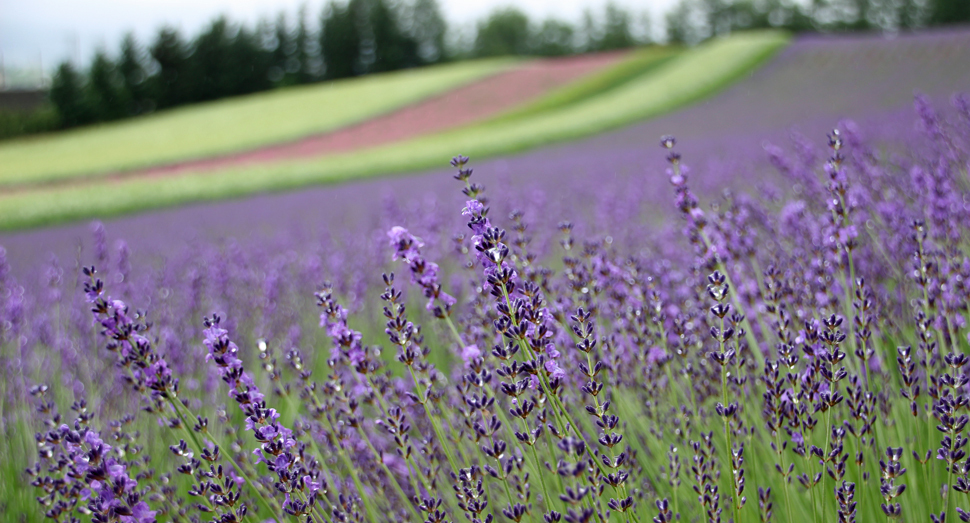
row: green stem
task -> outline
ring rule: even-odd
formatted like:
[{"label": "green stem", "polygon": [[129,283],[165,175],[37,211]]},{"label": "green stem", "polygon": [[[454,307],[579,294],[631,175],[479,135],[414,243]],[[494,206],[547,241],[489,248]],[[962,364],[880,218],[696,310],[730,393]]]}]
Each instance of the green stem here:
[{"label": "green stem", "polygon": [[[722,418],[724,427],[725,447],[728,459],[732,461],[731,466],[732,474],[731,485],[732,507],[734,514],[734,521],[740,521],[740,505],[737,490],[735,487],[735,473],[733,459],[733,443],[730,434],[730,430],[728,417],[725,414]],[[727,366],[730,362],[726,361],[721,367],[721,372],[722,404],[724,409],[728,409],[727,380]],[[722,355],[725,353],[725,341],[724,336],[725,326],[725,321],[722,316],[720,319],[720,332],[718,337],[719,345],[719,350]],[[736,354],[735,357],[740,360],[741,354]]]},{"label": "green stem", "polygon": [[[185,408],[178,399],[173,396],[169,395],[166,398],[172,408],[175,412],[180,421],[180,425],[183,430],[188,436],[196,448],[196,450],[200,455],[205,448],[198,439],[194,431],[189,428],[186,416],[178,406]],[[264,496],[261,488],[258,487],[255,478],[249,477],[247,479],[263,508],[278,518],[279,521],[283,521],[282,516],[282,512],[277,512],[273,510],[272,506]],[[243,469],[234,459],[231,452],[228,450],[221,455],[225,456],[240,475],[248,476],[246,469]],[[225,448],[212,435],[207,432],[207,436],[211,438],[215,444],[222,448]]]},{"label": "green stem", "polygon": [[[751,324],[747,315],[743,313],[744,309],[741,305],[739,297],[738,288],[733,282],[726,265],[719,256],[715,258],[717,267],[724,276],[728,285],[735,292],[729,292],[733,305],[737,312],[743,316],[742,325],[745,331],[745,338],[760,367],[763,367],[765,363],[765,358],[760,348],[757,340],[754,336]],[[703,229],[699,229],[700,236],[707,249],[711,251],[711,243],[706,233]],[[768,333],[762,333],[764,336]]]},{"label": "green stem", "polygon": [[[592,448],[586,440],[584,435],[580,432],[578,426],[571,417],[557,396],[551,393],[545,376],[542,369],[538,369],[538,378],[540,382],[540,387],[544,395],[551,400],[555,408],[551,409],[556,417],[561,430],[565,431],[568,424],[576,436],[581,439],[587,448]],[[534,354],[528,344],[523,340],[519,338],[518,343],[521,349],[527,354],[530,359],[536,359]],[[502,284],[501,289],[508,308],[511,312],[512,308],[510,297],[504,284]],[[593,460],[603,475],[609,474],[599,460]],[[513,325],[518,327],[518,322],[513,318]]]},{"label": "green stem", "polygon": [[[332,472],[323,465],[325,455],[319,447],[316,441],[312,434],[308,434],[307,440],[308,439],[313,451],[319,459],[320,469],[329,485],[334,485],[332,478]],[[279,387],[280,392],[290,408],[293,412],[299,412],[299,409],[295,403],[292,396],[287,392],[285,387]],[[329,488],[325,496],[330,502],[334,502],[330,497]]]},{"label": "green stem", "polygon": [[540,461],[534,444],[531,447],[534,459],[535,459],[537,469],[540,480],[541,486],[543,490],[544,502],[547,508],[551,510],[553,505],[552,504],[552,498],[550,497],[548,489],[544,478],[545,476],[541,467]]},{"label": "green stem", "polygon": [[[943,497],[943,509],[945,512],[945,516],[941,523],[945,523],[950,514],[949,506],[950,504],[950,495],[953,471],[953,465],[948,465],[947,480],[945,485],[945,489]],[[951,429],[951,441],[956,441],[956,431]]]},{"label": "green stem", "polygon": [[790,495],[789,491],[788,470],[784,454],[784,450],[780,443],[780,439],[777,429],[773,431],[775,442],[781,462],[781,467],[783,472],[784,494],[785,498],[788,523],[793,523],[793,514],[791,506]]},{"label": "green stem", "polygon": [[[505,410],[501,407],[497,407],[495,411],[503,425],[507,429],[511,442],[518,441],[514,434],[513,426],[507,416]],[[465,343],[450,316],[445,316],[445,321],[448,326],[450,331],[460,347],[464,347]],[[487,382],[484,386],[486,393],[497,400],[497,395],[494,389]],[[541,474],[541,468],[536,472]]]},{"label": "green stem", "polygon": [[436,418],[428,405],[428,398],[426,392],[422,389],[419,381],[416,376],[412,367],[408,366],[409,372],[421,399],[420,403],[424,409],[427,416],[438,439],[439,445],[446,457],[453,471],[457,474],[460,468],[452,455]]},{"label": "green stem", "polygon": [[[809,488],[811,494],[812,502],[813,522],[818,523],[818,505],[816,497],[816,490],[817,484],[814,483],[815,477],[815,468],[810,450],[806,454],[808,465],[808,469],[810,474],[809,481],[813,483]],[[807,435],[809,440],[806,448],[811,449],[813,439],[810,434]]]},{"label": "green stem", "polygon": [[[923,479],[921,489],[926,499],[931,499],[930,497],[932,490],[929,486],[929,480],[926,468],[926,464],[922,463],[921,458],[918,458],[922,479]],[[916,431],[917,443],[917,449],[918,447],[917,455],[921,456],[923,446],[922,437],[922,432],[918,426]],[[917,424],[920,420],[917,417]]]},{"label": "green stem", "polygon": [[362,482],[358,474],[355,466],[351,463],[349,458],[346,454],[339,439],[339,433],[334,426],[332,420],[328,417],[326,417],[328,425],[331,431],[337,438],[335,442],[335,446],[338,450],[338,456],[347,470],[364,505],[365,511],[371,521],[378,521],[377,513],[371,502],[371,498],[365,494]]},{"label": "green stem", "polygon": [[397,495],[408,510],[416,522],[422,519],[410,502],[408,497],[404,492],[396,477],[389,469],[384,461],[380,452],[375,448],[361,425],[357,424],[356,428],[359,435],[364,440],[368,447],[374,455],[375,459],[383,469],[388,478],[389,482]]}]

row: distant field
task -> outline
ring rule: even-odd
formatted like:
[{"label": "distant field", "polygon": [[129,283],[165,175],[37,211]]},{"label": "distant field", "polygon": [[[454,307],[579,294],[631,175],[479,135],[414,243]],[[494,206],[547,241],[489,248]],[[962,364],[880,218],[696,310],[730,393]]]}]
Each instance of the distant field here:
[{"label": "distant field", "polygon": [[298,140],[250,149],[246,151],[126,172],[123,176],[172,176],[194,171],[208,171],[271,163],[348,152],[411,139],[424,135],[441,132],[473,124],[536,100],[545,100],[549,92],[602,76],[613,76],[614,69],[629,70],[624,58],[631,52],[618,51],[556,58],[524,60],[514,67],[362,122],[325,133],[318,133]]},{"label": "distant field", "polygon": [[251,149],[255,147],[292,140],[311,134],[329,131],[368,119],[501,71],[515,64],[513,59],[480,60],[285,89],[177,109],[142,118],[55,134],[0,143],[0,186],[61,180],[90,174],[124,170]]},{"label": "distant field", "polygon": [[0,196],[0,228],[8,229],[94,216],[104,216],[185,203],[231,197],[263,191],[283,190],[313,184],[395,173],[436,166],[459,152],[480,157],[513,152],[540,145],[590,135],[669,111],[713,93],[748,73],[788,43],[788,35],[776,32],[757,32],[736,35],[707,43],[664,63],[645,75],[594,96],[525,118],[494,122],[361,151],[307,160],[176,176],[93,181],[82,185],[24,191]]},{"label": "distant field", "polygon": [[683,52],[682,48],[675,46],[651,46],[634,51],[620,62],[607,70],[564,86],[538,99],[496,116],[486,123],[492,123],[520,119],[563,108],[605,93],[650,72],[672,58]]}]

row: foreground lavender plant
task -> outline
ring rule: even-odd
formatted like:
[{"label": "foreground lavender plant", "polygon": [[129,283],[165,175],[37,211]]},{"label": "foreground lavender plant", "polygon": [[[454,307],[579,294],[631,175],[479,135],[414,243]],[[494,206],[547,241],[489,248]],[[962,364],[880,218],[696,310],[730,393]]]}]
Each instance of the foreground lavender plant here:
[{"label": "foreground lavender plant", "polygon": [[[148,523],[156,521],[157,511],[151,509],[143,498],[148,497],[149,489],[139,488],[138,482],[130,476],[130,464],[110,445],[105,442],[99,433],[88,426],[91,419],[83,401],[73,404],[72,409],[78,415],[73,422],[73,429],[65,423],[36,436],[40,459],[36,465],[26,472],[33,478],[30,484],[45,493],[36,499],[45,509],[45,516],[56,521],[69,521],[79,514],[87,514],[94,522]],[[49,422],[55,425],[60,418],[53,404],[42,401],[39,411],[50,416]],[[32,389],[35,396],[43,396],[47,391],[47,386],[39,386]]]},{"label": "foreground lavender plant", "polygon": [[[844,121],[816,150],[806,138],[797,138],[790,154],[777,145],[766,148],[779,176],[766,177],[759,197],[729,189],[709,201],[701,188],[712,183],[676,151],[673,137],[662,138],[678,226],[662,227],[642,219],[654,210],[636,198],[591,190],[602,206],[554,205],[498,187],[489,199],[463,156],[453,159],[463,194],[438,210],[389,208],[375,232],[295,239],[254,250],[230,243],[217,248],[201,244],[152,270],[141,268],[124,243],[112,252],[104,225],[94,228],[101,274],[85,269],[75,290],[60,261],[47,263],[37,296],[10,276],[0,255],[0,361],[15,379],[0,381],[0,428],[9,439],[13,464],[21,453],[37,499],[10,497],[28,520],[135,522],[161,521],[442,522],[748,522],[953,521],[970,518],[970,463],[967,452],[970,273],[970,119],[965,98],[956,97],[951,119],[917,101],[926,139],[883,151],[866,143],[856,125]],[[152,321],[128,302],[152,306]],[[58,413],[57,404],[73,405],[69,421]],[[17,407],[34,391],[36,409]],[[201,324],[202,311],[221,311]]]},{"label": "foreground lavender plant", "polygon": [[306,445],[298,443],[293,437],[292,431],[279,423],[280,414],[274,408],[267,408],[264,397],[250,375],[246,373],[242,361],[238,356],[238,348],[228,337],[228,332],[219,326],[221,320],[217,315],[206,319],[205,344],[209,352],[206,358],[215,364],[223,381],[230,385],[229,396],[239,405],[246,417],[246,429],[252,431],[260,446],[255,451],[258,462],[266,463],[268,469],[277,476],[276,489],[285,496],[282,507],[286,513],[308,522],[313,521],[312,515],[319,495],[326,490],[326,485],[322,483],[315,458],[308,458]]}]

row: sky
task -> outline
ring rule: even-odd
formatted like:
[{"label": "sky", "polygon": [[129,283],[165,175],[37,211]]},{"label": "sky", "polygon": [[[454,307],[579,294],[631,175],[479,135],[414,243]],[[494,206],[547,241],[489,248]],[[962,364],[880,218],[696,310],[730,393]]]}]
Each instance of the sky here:
[{"label": "sky", "polygon": [[[111,52],[117,49],[123,34],[132,30],[141,43],[148,42],[163,23],[181,28],[184,35],[194,35],[217,15],[224,14],[234,21],[251,25],[263,17],[273,19],[281,10],[293,15],[305,3],[312,17],[317,18],[327,0],[0,0],[0,51],[4,66],[10,69],[51,69],[63,59],[72,59],[87,63],[96,48],[103,47]],[[451,24],[468,27],[495,8],[514,4],[532,17],[541,19],[550,16],[577,23],[585,7],[601,12],[606,0],[438,0],[445,18]],[[676,0],[613,0],[617,4],[637,13],[649,11],[656,22]]]}]

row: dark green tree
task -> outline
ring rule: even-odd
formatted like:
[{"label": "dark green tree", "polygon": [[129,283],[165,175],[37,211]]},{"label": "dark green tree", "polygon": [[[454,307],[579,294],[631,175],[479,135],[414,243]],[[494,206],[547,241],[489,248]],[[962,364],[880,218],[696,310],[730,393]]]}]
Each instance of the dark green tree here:
[{"label": "dark green tree", "polygon": [[358,74],[358,64],[361,52],[360,43],[360,33],[354,12],[360,3],[353,0],[346,7],[331,1],[325,9],[322,18],[320,38],[320,47],[324,65],[325,77],[329,79],[345,78]]},{"label": "dark green tree", "polygon": [[530,35],[528,18],[525,13],[515,7],[508,7],[494,10],[484,22],[479,22],[474,47],[474,55],[481,57],[512,55],[524,55],[529,53]]},{"label": "dark green tree", "polygon": [[668,41],[672,43],[692,45],[697,43],[704,39],[703,30],[701,26],[705,20],[699,20],[700,16],[699,11],[692,0],[680,0],[673,8],[666,13],[665,20],[667,36]]},{"label": "dark green tree", "polygon": [[260,18],[252,32],[253,45],[259,51],[262,62],[261,68],[265,76],[266,84],[270,89],[278,85],[278,79],[273,79],[273,68],[275,63],[275,52],[277,45],[274,23],[265,18]]},{"label": "dark green tree", "polygon": [[153,104],[149,90],[148,77],[145,67],[145,55],[132,33],[127,33],[122,41],[117,67],[121,78],[124,97],[127,104],[126,111],[127,115],[136,115],[151,112]]},{"label": "dark green tree", "polygon": [[255,31],[251,31],[244,27],[239,27],[232,39],[229,50],[229,66],[228,77],[225,81],[227,86],[229,95],[237,95],[253,93],[270,89],[272,84],[269,78],[269,71],[271,64],[271,53],[261,44],[259,33]]},{"label": "dark green tree", "polygon": [[618,6],[612,1],[606,4],[605,10],[603,34],[599,41],[598,50],[605,50],[624,49],[634,46],[637,42],[633,37],[631,31],[631,15],[628,11]]},{"label": "dark green tree", "polygon": [[898,6],[897,13],[897,18],[898,24],[901,29],[914,29],[925,25],[928,13],[925,4],[917,0],[901,0]]},{"label": "dark green tree", "polygon": [[[814,23],[807,9],[798,3],[787,0],[782,0],[780,6],[768,12],[768,16],[769,24],[773,27],[782,27],[795,32],[806,32],[814,29]],[[903,0],[904,3],[913,0]]]},{"label": "dark green tree", "polygon": [[653,26],[653,19],[649,11],[645,10],[635,15],[632,19],[631,24],[631,31],[633,38],[637,45],[648,45],[656,43]]},{"label": "dark green tree", "polygon": [[410,9],[409,26],[408,32],[417,44],[417,52],[423,63],[434,63],[448,58],[444,40],[447,27],[436,0],[415,0]]},{"label": "dark green tree", "polygon": [[575,29],[569,23],[551,18],[545,20],[533,36],[532,48],[534,53],[541,56],[562,56],[572,54],[576,51],[575,41]]},{"label": "dark green tree", "polygon": [[232,53],[233,33],[228,21],[225,17],[219,17],[210,24],[193,42],[190,60],[190,77],[191,101],[201,101],[214,100],[234,94],[234,87],[232,83],[233,72]]},{"label": "dark green tree", "polygon": [[108,121],[126,117],[128,101],[124,95],[123,81],[114,64],[103,49],[97,49],[88,72],[88,80],[85,91],[85,96],[92,113],[93,118],[98,121]]},{"label": "dark green tree", "polygon": [[269,74],[271,81],[276,85],[289,85],[294,83],[294,75],[300,66],[295,57],[296,51],[295,38],[288,25],[285,12],[279,12],[274,28],[273,48],[271,56],[271,67]]},{"label": "dark green tree", "polygon": [[966,23],[970,22],[970,0],[930,0],[929,5],[929,22],[933,25],[945,25]]},{"label": "dark green tree", "polygon": [[590,52],[595,51],[598,47],[600,38],[602,37],[601,30],[590,8],[584,8],[579,28],[579,39],[581,43],[580,50],[584,52]]},{"label": "dark green tree", "polygon": [[157,65],[158,71],[150,81],[155,103],[158,108],[165,108],[180,105],[188,102],[192,99],[189,80],[190,68],[188,57],[188,48],[176,29],[167,27],[161,29],[150,49],[150,54]]},{"label": "dark green tree", "polygon": [[720,18],[723,24],[720,29],[722,33],[755,28],[765,28],[769,26],[767,18],[766,5],[762,4],[757,6],[750,0],[736,0],[723,5]]},{"label": "dark green tree", "polygon": [[702,30],[705,38],[712,36],[730,33],[732,26],[732,21],[727,11],[730,4],[729,0],[700,0],[698,6],[702,12],[705,20],[705,26]]},{"label": "dark green tree", "polygon": [[378,72],[389,71],[419,66],[421,62],[418,53],[418,44],[416,40],[402,30],[399,15],[383,0],[367,0],[366,23],[368,27],[366,32],[372,39],[371,45],[373,49],[374,60],[367,72]]},{"label": "dark green tree", "polygon": [[870,28],[869,16],[872,4],[871,0],[827,0],[818,4],[815,14],[815,22],[818,27],[824,30],[837,31],[849,31],[866,30]]},{"label": "dark green tree", "polygon": [[851,29],[856,30],[867,30],[872,28],[872,18],[874,14],[874,3],[870,0],[853,0],[851,4],[853,15],[851,20],[847,21]]},{"label": "dark green tree", "polygon": [[81,76],[68,60],[59,65],[53,77],[50,92],[50,99],[58,114],[62,127],[72,127],[89,123],[94,119],[85,99],[84,92],[84,83]]},{"label": "dark green tree", "polygon": [[298,15],[296,32],[294,40],[294,49],[293,60],[297,70],[293,72],[295,79],[295,83],[301,84],[310,83],[316,79],[316,73],[313,62],[317,53],[316,46],[313,42],[307,22],[307,8],[305,3],[299,10]]}]

